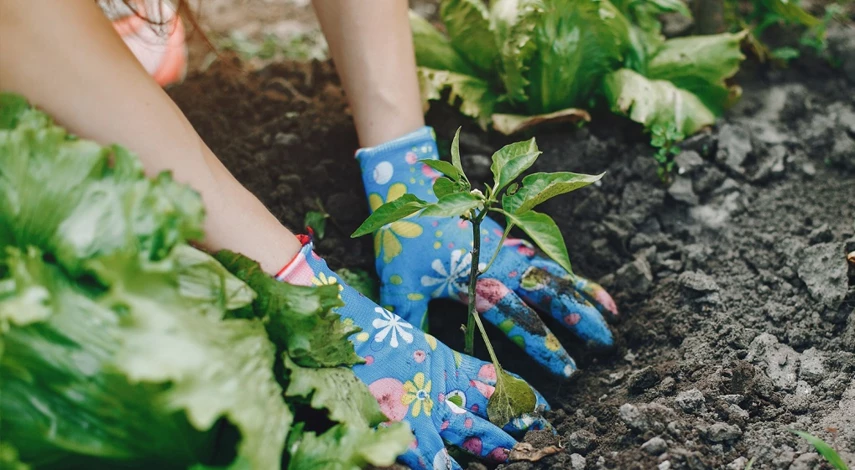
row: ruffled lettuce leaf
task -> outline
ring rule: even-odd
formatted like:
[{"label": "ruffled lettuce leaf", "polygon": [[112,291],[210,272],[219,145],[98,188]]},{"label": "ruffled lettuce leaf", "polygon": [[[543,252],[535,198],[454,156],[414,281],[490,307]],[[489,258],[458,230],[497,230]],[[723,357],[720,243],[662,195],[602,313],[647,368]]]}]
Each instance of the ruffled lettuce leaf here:
[{"label": "ruffled lettuce leaf", "polygon": [[417,65],[431,69],[444,70],[465,75],[475,76],[476,72],[454,48],[449,39],[435,28],[426,20],[414,12],[410,11],[410,26],[412,31]]},{"label": "ruffled lettuce leaf", "polygon": [[671,82],[662,80],[651,80],[636,72],[629,69],[621,69],[606,76],[603,85],[603,93],[613,112],[624,115],[648,128],[658,125],[666,126],[671,122],[682,135],[689,135],[706,126],[714,123],[716,115],[697,96],[686,90],[678,88]]},{"label": "ruffled lettuce leaf", "polygon": [[423,104],[427,107],[429,101],[441,99],[444,92],[448,93],[448,103],[458,106],[462,114],[472,117],[484,128],[489,124],[491,115],[500,97],[491,88],[488,82],[472,76],[460,74],[444,70],[438,70],[421,67],[417,70]]},{"label": "ruffled lettuce leaf", "polygon": [[529,62],[527,111],[531,114],[549,113],[567,108],[585,107],[590,96],[600,83],[604,75],[619,66],[623,58],[622,50],[628,34],[622,23],[602,1],[543,0],[543,14],[538,15],[538,20],[531,35],[536,48]]},{"label": "ruffled lettuce leaf", "polygon": [[488,74],[494,70],[498,56],[494,35],[490,27],[489,13],[486,6],[482,0],[446,0],[440,3],[439,15],[446,28],[452,46],[460,54],[482,74]]},{"label": "ruffled lettuce leaf", "polygon": [[277,281],[263,272],[257,262],[232,252],[224,251],[217,254],[217,258],[227,269],[249,285],[258,295],[252,304],[228,313],[234,318],[263,318],[269,336],[274,343],[286,352],[295,363],[307,367],[325,367],[350,366],[364,362],[356,353],[347,338],[360,330],[351,323],[341,321],[339,315],[333,312],[333,308],[343,305],[339,296],[338,286],[333,285],[314,288],[293,285]]},{"label": "ruffled lettuce leaf", "polygon": [[364,430],[356,429],[344,424],[337,425],[323,433],[307,432],[300,434],[300,438],[290,442],[291,456],[288,467],[289,470],[357,470],[369,465],[386,467],[392,465],[401,451],[412,443],[413,436],[407,424],[400,422],[374,429]]},{"label": "ruffled lettuce leaf", "polygon": [[717,115],[722,113],[727,106],[739,95],[739,88],[726,85],[726,80],[735,75],[745,57],[740,50],[740,45],[747,32],[734,34],[730,33],[679,38],[667,40],[647,65],[646,77],[655,80],[666,80],[671,82],[677,87],[695,94],[711,110]]},{"label": "ruffled lettuce leaf", "polygon": [[496,0],[491,4],[490,11],[491,28],[494,32],[496,45],[499,49],[499,59],[501,63],[500,75],[505,92],[503,98],[511,103],[525,102],[528,98],[526,94],[526,89],[530,82],[527,77],[528,61],[536,49],[536,45],[532,39],[532,33],[537,23],[539,15],[543,14],[541,0]]}]

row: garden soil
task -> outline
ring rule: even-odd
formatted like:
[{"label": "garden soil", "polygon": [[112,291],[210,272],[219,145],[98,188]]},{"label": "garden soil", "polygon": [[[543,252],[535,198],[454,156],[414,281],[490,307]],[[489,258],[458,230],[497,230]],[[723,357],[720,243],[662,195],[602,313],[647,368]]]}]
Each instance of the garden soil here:
[{"label": "garden soil", "polygon": [[[535,132],[543,153],[534,171],[607,172],[601,183],[553,200],[544,207],[562,227],[576,272],[601,282],[615,296],[623,319],[613,327],[619,344],[610,354],[594,354],[579,347],[571,336],[553,328],[577,359],[581,369],[570,382],[558,382],[546,375],[493,329],[501,361],[508,369],[521,372],[550,400],[556,434],[533,432],[524,438],[537,446],[558,444],[564,451],[535,462],[506,463],[505,469],[744,469],[752,459],[754,469],[830,469],[813,449],[787,429],[807,430],[827,440],[855,465],[855,272],[844,256],[855,248],[855,87],[821,63],[781,70],[749,65],[738,78],[745,96],[714,128],[684,142],[671,183],[660,182],[650,148],[639,127],[607,113],[596,114],[589,127],[544,127]],[[348,236],[368,214],[358,166],[353,158],[357,140],[345,99],[330,62],[277,64],[258,71],[245,71],[237,59],[225,57],[168,91],[212,149],[232,171],[287,226],[301,231],[306,211],[325,210],[330,216],[324,239],[317,240],[317,250],[335,269],[346,267],[374,273],[371,237],[352,239]],[[489,175],[489,154],[510,140],[481,130],[446,106],[434,106],[427,119],[437,130],[444,153],[457,126],[463,125],[464,167],[480,181]],[[462,349],[463,308],[448,301],[431,305],[431,330],[450,346]]]}]

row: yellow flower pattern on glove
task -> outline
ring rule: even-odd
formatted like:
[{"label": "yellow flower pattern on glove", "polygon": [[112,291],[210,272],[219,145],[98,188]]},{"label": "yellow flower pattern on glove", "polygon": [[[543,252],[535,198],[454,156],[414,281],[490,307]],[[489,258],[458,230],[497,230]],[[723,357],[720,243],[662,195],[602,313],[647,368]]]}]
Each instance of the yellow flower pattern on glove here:
[{"label": "yellow flower pattern on glove", "polygon": [[[402,253],[402,245],[398,237],[409,238],[414,238],[420,236],[423,231],[422,227],[416,223],[404,220],[400,220],[380,228],[374,235],[374,245],[375,255],[379,258],[382,254],[384,263],[388,263]],[[399,198],[407,192],[406,186],[402,183],[395,183],[390,186],[385,201],[378,193],[373,193],[369,195],[369,204],[372,212],[384,204],[395,200]]]},{"label": "yellow flower pattern on glove", "polygon": [[430,380],[426,381],[424,373],[418,371],[412,379],[405,382],[403,388],[406,393],[401,397],[402,404],[407,405],[413,404],[411,412],[413,417],[418,417],[421,413],[423,408],[425,416],[430,416],[433,406],[433,402],[430,396],[432,385]]}]

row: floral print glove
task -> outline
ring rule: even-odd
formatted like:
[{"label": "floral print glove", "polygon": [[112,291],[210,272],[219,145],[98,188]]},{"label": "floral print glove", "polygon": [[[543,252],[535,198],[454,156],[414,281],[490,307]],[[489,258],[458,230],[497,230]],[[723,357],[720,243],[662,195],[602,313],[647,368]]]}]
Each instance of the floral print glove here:
[{"label": "floral print glove", "polygon": [[[497,462],[505,462],[517,441],[506,431],[492,424],[486,417],[487,401],[494,391],[496,372],[493,365],[454,351],[393,313],[379,306],[352,288],[340,282],[324,261],[313,252],[308,237],[303,237],[304,247],[294,260],[277,275],[277,279],[297,285],[338,284],[344,305],[337,311],[346,320],[363,329],[351,337],[357,354],[365,359],[365,364],[354,366],[354,374],[366,384],[379,403],[382,411],[392,420],[408,422],[416,437],[414,445],[398,460],[414,469],[460,469],[459,465],[449,456],[443,441],[481,457]],[[527,416],[513,419],[504,429],[513,432],[541,426],[541,421]],[[547,405],[541,395],[536,392],[538,409],[546,409]]]},{"label": "floral print glove", "polygon": [[[575,363],[533,309],[549,314],[589,345],[610,347],[614,340],[604,318],[617,318],[617,308],[608,293],[595,283],[569,274],[554,262],[536,254],[529,242],[517,238],[505,241],[495,262],[480,279],[477,288],[476,308],[486,320],[495,325],[537,361],[557,376],[568,377],[576,370]],[[431,299],[449,298],[467,302],[467,280],[471,266],[472,230],[469,222],[458,218],[431,218],[414,215],[381,228],[374,236],[377,270],[381,280],[381,304],[410,323],[424,327],[428,303]],[[437,201],[432,191],[433,182],[442,175],[418,161],[424,159],[439,159],[432,128],[424,128],[383,145],[359,150],[356,156],[360,164],[371,210],[408,192],[426,201]],[[495,251],[503,233],[502,227],[487,217],[482,224],[482,252],[486,262]]]}]

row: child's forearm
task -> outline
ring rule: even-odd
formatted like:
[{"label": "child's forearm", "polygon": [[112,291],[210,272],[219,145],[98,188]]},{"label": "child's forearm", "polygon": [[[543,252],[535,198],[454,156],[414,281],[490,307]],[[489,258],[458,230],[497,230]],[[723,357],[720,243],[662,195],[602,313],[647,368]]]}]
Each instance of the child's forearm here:
[{"label": "child's forearm", "polygon": [[206,237],[204,245],[213,251],[226,248],[241,252],[260,261],[265,271],[275,272],[299,251],[300,246],[295,238],[260,202],[238,183],[207,147],[175,104],[149,76],[120,39],[95,3],[90,0],[71,0],[59,2],[51,0],[0,0],[0,90],[20,93],[52,115],[73,133],[104,143],[120,143],[138,154],[149,174],[171,169],[177,180],[188,183],[201,193],[207,208]]}]

